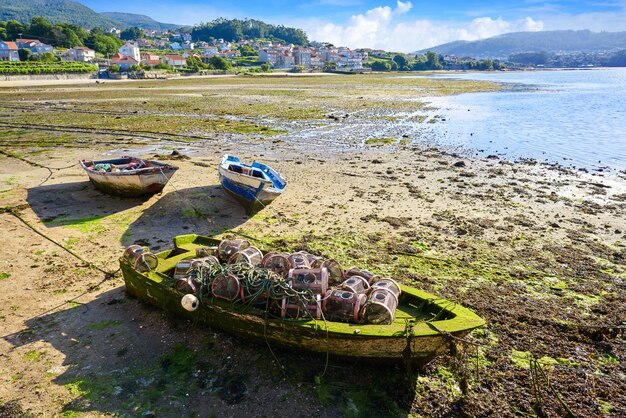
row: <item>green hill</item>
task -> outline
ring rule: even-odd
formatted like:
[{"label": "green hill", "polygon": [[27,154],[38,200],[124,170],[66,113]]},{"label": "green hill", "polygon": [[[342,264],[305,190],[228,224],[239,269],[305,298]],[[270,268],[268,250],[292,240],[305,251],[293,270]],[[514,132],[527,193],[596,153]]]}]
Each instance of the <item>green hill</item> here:
[{"label": "green hill", "polygon": [[100,14],[114,21],[119,22],[120,27],[139,27],[143,29],[166,31],[167,30],[174,30],[182,27],[185,25],[158,22],[148,16],[144,15],[118,12],[104,12]]},{"label": "green hill", "polygon": [[608,52],[626,49],[626,32],[603,32],[597,33],[586,30],[564,30],[562,31],[520,32],[504,34],[499,36],[476,41],[456,41],[425,49],[417,52],[422,53],[429,51],[461,57],[469,56],[475,58],[496,58],[505,59],[514,54],[530,52],[564,53],[585,52]]},{"label": "green hill", "polygon": [[91,28],[95,27],[108,28],[120,25],[108,17],[99,14],[87,7],[75,1],[69,0],[0,0],[0,20],[4,21],[11,20],[16,20],[22,23],[30,23],[32,17],[37,16],[44,17],[52,23],[61,23],[65,22],[74,24],[86,28]]}]

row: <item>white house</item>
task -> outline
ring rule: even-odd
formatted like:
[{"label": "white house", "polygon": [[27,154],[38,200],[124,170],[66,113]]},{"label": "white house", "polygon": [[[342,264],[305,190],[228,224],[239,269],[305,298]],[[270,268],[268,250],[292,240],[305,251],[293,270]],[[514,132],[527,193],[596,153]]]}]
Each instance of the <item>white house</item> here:
[{"label": "white house", "polygon": [[184,67],[186,64],[186,59],[180,55],[164,55],[163,60],[164,63],[171,66],[175,68],[180,67]]},{"label": "white house", "polygon": [[211,57],[218,54],[218,48],[215,46],[206,46],[204,49],[203,54],[207,57]]},{"label": "white house", "polygon": [[69,49],[62,55],[62,59],[66,61],[89,62],[95,60],[95,51],[89,48],[83,47],[75,47]]},{"label": "white house", "polygon": [[140,54],[140,50],[136,43],[132,42],[127,42],[119,48],[118,51],[121,55],[132,57],[136,62],[140,62],[141,58]]}]

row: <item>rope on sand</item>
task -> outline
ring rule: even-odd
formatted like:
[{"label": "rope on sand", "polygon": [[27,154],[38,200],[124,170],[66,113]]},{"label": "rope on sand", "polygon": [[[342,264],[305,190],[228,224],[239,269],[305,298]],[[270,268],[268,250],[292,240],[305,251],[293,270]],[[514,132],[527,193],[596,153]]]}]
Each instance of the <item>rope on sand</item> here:
[{"label": "rope on sand", "polygon": [[82,257],[67,247],[50,237],[46,235],[38,230],[20,215],[16,207],[6,207],[0,209],[0,213],[8,213],[12,215],[16,218],[32,231],[61,248],[71,255],[84,263],[89,267],[99,271],[105,275],[105,280],[114,277],[120,271],[119,267],[116,271],[107,271]]},{"label": "rope on sand", "polygon": [[[115,271],[107,271],[88,261],[65,246],[48,236],[39,231],[35,228],[18,213],[19,210],[25,209],[29,205],[19,205],[21,206],[5,207],[0,207],[0,213],[8,213],[12,215],[32,231],[61,248],[90,267],[104,274],[103,279],[97,284],[89,286],[84,292],[53,307],[32,317],[31,319],[38,318],[56,310],[65,305],[76,300],[81,297],[95,290],[106,281],[116,276],[122,270],[119,268]],[[0,338],[5,338],[16,333],[1,336]]]},{"label": "rope on sand", "polygon": [[53,170],[57,170],[57,171],[71,168],[79,164],[77,163],[73,164],[69,166],[57,168],[53,167],[46,166],[36,162],[31,161],[25,158],[18,155],[13,154],[3,150],[0,150],[0,154],[2,154],[8,157],[17,159],[27,163],[35,167],[47,169],[49,173],[45,180],[38,185],[40,186],[47,182],[52,176]]}]

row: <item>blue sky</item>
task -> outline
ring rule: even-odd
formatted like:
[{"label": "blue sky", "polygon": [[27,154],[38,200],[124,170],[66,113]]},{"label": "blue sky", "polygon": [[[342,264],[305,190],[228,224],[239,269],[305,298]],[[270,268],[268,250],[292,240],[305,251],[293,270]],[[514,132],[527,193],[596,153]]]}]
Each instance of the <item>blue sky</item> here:
[{"label": "blue sky", "polygon": [[244,0],[236,2],[210,2],[198,0],[78,0],[96,11],[113,11],[145,14],[161,22],[187,24],[191,25],[220,17],[233,18],[254,18],[277,24],[302,28],[308,32],[310,39],[330,42],[351,47],[368,47],[407,52],[455,40],[474,40],[522,30],[531,31],[565,29],[589,29],[595,31],[626,31],[626,0],[586,1],[555,1],[521,0],[510,2],[499,2],[476,0],[402,1],[390,0],[314,0],[296,3],[284,0],[268,0],[262,1]]}]

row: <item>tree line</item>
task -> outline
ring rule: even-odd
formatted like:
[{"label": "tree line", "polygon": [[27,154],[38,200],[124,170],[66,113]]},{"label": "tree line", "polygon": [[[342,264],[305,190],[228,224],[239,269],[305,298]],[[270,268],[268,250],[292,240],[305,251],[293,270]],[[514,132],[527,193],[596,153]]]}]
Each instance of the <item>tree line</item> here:
[{"label": "tree line", "polygon": [[0,39],[10,41],[20,38],[31,39],[37,39],[54,47],[69,48],[80,46],[88,47],[103,55],[111,55],[116,53],[118,49],[124,42],[113,35],[109,34],[98,28],[88,31],[74,24],[68,23],[63,23],[53,24],[43,17],[32,17],[30,24],[24,25],[15,20],[5,21],[0,21]]},{"label": "tree line", "polygon": [[280,25],[272,25],[258,20],[250,19],[228,19],[220,18],[210,22],[197,25],[193,28],[191,34],[193,39],[209,42],[214,39],[223,39],[228,42],[237,42],[241,40],[262,39],[268,39],[273,41],[304,46],[308,45],[309,41],[305,32],[301,29],[291,28]]},{"label": "tree line", "polygon": [[446,69],[450,65],[472,70],[496,70],[504,68],[504,64],[499,61],[490,59],[478,60],[468,60],[451,64],[447,64],[440,55],[432,51],[430,51],[425,54],[419,55],[411,60],[404,54],[388,54],[387,59],[375,59],[365,64],[374,71],[430,71]]}]

